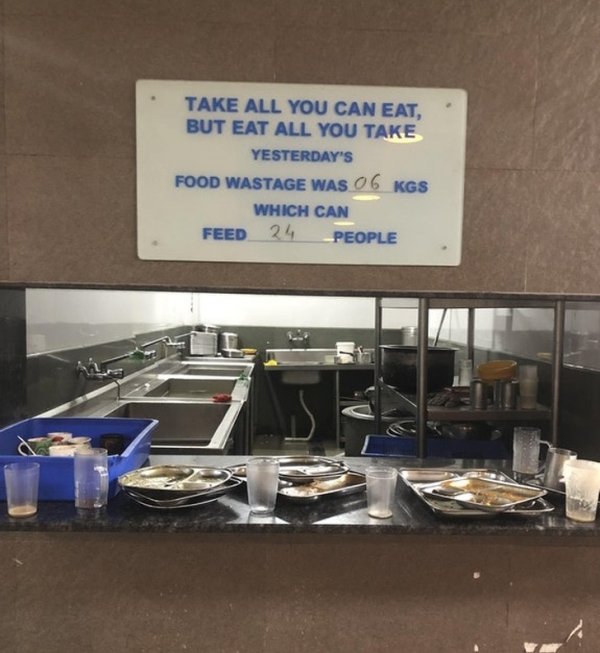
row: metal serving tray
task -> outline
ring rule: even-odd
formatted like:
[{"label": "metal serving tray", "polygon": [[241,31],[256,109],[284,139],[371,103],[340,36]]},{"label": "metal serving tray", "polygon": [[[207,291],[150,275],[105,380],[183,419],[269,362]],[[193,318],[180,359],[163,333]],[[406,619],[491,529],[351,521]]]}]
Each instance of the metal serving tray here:
[{"label": "metal serving tray", "polygon": [[[436,468],[404,468],[399,471],[401,479],[435,514],[446,517],[471,518],[495,517],[500,514],[516,516],[535,516],[554,511],[554,506],[542,497],[544,491],[515,483],[511,478],[499,470],[487,469],[477,469],[459,472]],[[464,487],[474,487],[478,482],[505,487],[509,486],[506,491],[513,491],[523,488],[525,492],[532,492],[528,498],[524,497],[512,506],[490,510],[478,503],[471,503],[460,496],[464,491]],[[444,494],[428,493],[428,488],[437,486],[450,483],[450,490]]]},{"label": "metal serving tray", "polygon": [[195,507],[214,502],[220,497],[228,493],[237,487],[243,482],[239,479],[232,478],[211,490],[198,494],[190,494],[170,499],[157,499],[129,488],[122,489],[128,496],[141,505],[151,508],[165,510]]},{"label": "metal serving tray", "polygon": [[504,481],[482,477],[465,476],[455,479],[450,479],[421,487],[421,492],[425,495],[437,498],[450,498],[462,505],[468,507],[490,512],[502,512],[537,499],[546,494],[546,490],[538,489],[508,481]]},{"label": "metal serving tray", "polygon": [[[347,465],[342,461],[324,457],[306,455],[308,456],[285,456],[273,457],[279,461],[279,478],[294,483],[306,484],[318,479],[322,480],[338,478],[349,471]],[[234,476],[245,479],[246,475],[246,465],[243,464],[227,468]]]},{"label": "metal serving tray", "polygon": [[131,490],[148,498],[167,500],[210,492],[231,479],[233,473],[229,470],[213,467],[204,467],[181,465],[158,465],[139,469],[120,476],[118,480],[121,487],[125,490]]},{"label": "metal serving tray", "polygon": [[357,472],[350,471],[333,479],[322,479],[314,480],[308,483],[299,484],[285,481],[280,481],[278,492],[279,495],[291,501],[302,503],[308,503],[316,501],[324,497],[339,497],[364,492],[366,487],[366,480],[365,475]]}]

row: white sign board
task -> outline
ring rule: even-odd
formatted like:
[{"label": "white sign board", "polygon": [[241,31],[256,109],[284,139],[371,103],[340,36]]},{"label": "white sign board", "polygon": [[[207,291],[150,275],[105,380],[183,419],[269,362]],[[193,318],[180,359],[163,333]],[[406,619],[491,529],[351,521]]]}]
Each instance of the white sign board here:
[{"label": "white sign board", "polygon": [[138,229],[138,254],[141,259],[244,262],[395,265],[460,265],[461,247],[467,95],[464,90],[320,85],[140,80],[136,88]]}]

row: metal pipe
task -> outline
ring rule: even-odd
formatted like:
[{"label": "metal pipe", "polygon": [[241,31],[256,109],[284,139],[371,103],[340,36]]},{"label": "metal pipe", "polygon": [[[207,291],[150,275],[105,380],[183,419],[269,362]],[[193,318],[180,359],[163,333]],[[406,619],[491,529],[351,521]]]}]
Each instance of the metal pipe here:
[{"label": "metal pipe", "polygon": [[475,322],[475,308],[468,308],[467,341],[467,358],[473,362],[473,367],[475,370],[474,351],[474,344]]},{"label": "metal pipe", "polygon": [[556,300],[554,310],[554,339],[552,369],[552,400],[551,411],[552,415],[551,434],[552,445],[558,445],[559,421],[560,384],[563,361],[564,343],[565,309],[565,300]]},{"label": "metal pipe", "polygon": [[381,339],[382,317],[382,300],[378,296],[375,301],[376,308],[375,315],[375,336],[374,367],[374,418],[374,429],[376,434],[381,433],[381,388],[380,384],[382,383],[381,376]]},{"label": "metal pipe", "polygon": [[427,455],[426,437],[427,425],[427,370],[428,348],[428,328],[429,298],[420,298],[418,305],[418,336],[417,359],[417,395],[416,399],[417,403],[416,429],[417,433],[417,456],[424,459]]}]

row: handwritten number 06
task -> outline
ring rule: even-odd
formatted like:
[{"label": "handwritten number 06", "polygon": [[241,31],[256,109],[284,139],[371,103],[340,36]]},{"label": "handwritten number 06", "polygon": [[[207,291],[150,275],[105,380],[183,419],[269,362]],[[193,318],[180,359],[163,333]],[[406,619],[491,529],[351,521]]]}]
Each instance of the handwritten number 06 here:
[{"label": "handwritten number 06", "polygon": [[369,182],[367,190],[378,190],[380,186],[378,181],[381,175],[380,173],[376,173],[369,181],[366,176],[361,176],[356,179],[354,183],[354,189],[358,191],[363,191]]}]

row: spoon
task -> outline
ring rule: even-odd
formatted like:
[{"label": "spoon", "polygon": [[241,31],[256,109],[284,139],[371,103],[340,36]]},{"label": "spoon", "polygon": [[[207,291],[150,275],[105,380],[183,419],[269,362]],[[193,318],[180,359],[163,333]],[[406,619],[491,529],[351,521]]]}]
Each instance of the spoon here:
[{"label": "spoon", "polygon": [[21,437],[22,436],[17,436],[17,437],[26,447],[29,451],[31,456],[32,455],[37,455],[36,453],[28,443],[28,442]]}]

